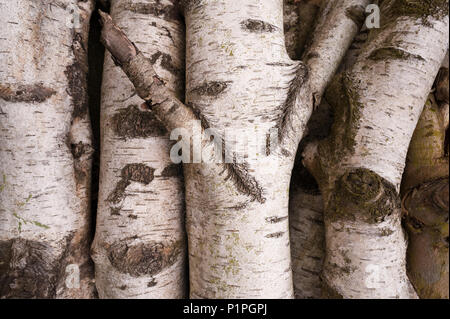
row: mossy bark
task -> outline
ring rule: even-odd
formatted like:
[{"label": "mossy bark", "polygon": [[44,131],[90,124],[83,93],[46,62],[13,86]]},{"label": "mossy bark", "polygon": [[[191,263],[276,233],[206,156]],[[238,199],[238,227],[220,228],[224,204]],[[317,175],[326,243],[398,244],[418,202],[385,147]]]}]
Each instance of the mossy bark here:
[{"label": "mossy bark", "polygon": [[429,96],[415,131],[409,148],[406,167],[402,183],[403,209],[405,225],[409,235],[409,245],[407,255],[408,274],[416,290],[421,298],[436,298],[449,299],[449,251],[449,226],[448,222],[449,212],[449,189],[448,120],[448,62],[446,67],[441,68],[435,83],[434,90]]},{"label": "mossy bark", "polygon": [[408,145],[428,94],[448,46],[448,14],[438,1],[427,1],[427,10],[419,15],[413,10],[418,2],[401,1],[383,1],[381,8],[383,14],[381,28],[371,31],[353,66],[348,70],[336,77],[326,93],[326,97],[334,109],[334,123],[329,137],[321,142],[310,144],[304,152],[304,162],[318,182],[324,198],[326,238],[326,255],[323,276],[326,284],[345,298],[415,298],[416,294],[406,275],[406,239],[401,226],[400,186]]}]

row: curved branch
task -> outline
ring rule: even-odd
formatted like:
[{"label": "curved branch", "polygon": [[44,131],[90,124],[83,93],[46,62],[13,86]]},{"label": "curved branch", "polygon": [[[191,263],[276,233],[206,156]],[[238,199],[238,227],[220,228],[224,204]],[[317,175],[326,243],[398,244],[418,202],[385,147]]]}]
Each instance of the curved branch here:
[{"label": "curved branch", "polygon": [[365,7],[369,4],[369,0],[332,0],[325,1],[321,10],[320,18],[314,32],[314,37],[304,54],[303,61],[307,71],[307,76],[300,86],[296,80],[290,85],[295,91],[295,96],[288,96],[287,101],[291,102],[286,108],[280,135],[282,148],[296,148],[304,132],[305,118],[309,118],[314,107],[318,106],[324,91],[345,55],[353,40],[360,29],[364,20]]}]

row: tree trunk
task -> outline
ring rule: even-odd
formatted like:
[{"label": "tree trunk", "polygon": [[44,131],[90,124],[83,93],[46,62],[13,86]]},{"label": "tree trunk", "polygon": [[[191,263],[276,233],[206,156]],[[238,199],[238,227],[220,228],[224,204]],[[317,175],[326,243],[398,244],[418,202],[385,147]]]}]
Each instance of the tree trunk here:
[{"label": "tree trunk", "polygon": [[[317,183],[301,162],[302,153],[307,145],[313,141],[317,142],[324,139],[329,135],[333,120],[331,106],[324,98],[314,111],[307,125],[307,134],[300,143],[291,180],[289,210],[292,264],[295,297],[302,299],[317,299],[323,297],[321,276],[325,254],[325,233],[323,216],[324,212],[323,198]],[[360,33],[356,36],[339,69],[341,73],[350,68],[358,55],[367,38],[367,28],[363,25]],[[306,12],[310,12],[316,4],[309,2],[300,2],[300,9],[305,8]],[[308,21],[315,21],[315,17],[309,17]],[[305,26],[309,31],[314,29],[311,27]],[[298,45],[303,43],[308,41],[299,41]],[[303,50],[307,49],[307,45]]]},{"label": "tree trunk", "polygon": [[448,1],[434,1],[423,3],[396,0],[382,2],[382,28],[371,31],[368,42],[350,70],[336,77],[327,92],[327,99],[334,108],[335,120],[330,137],[317,144],[310,144],[304,154],[304,162],[317,180],[323,194],[325,207],[326,253],[323,275],[327,295],[333,297],[356,298],[410,298],[417,297],[406,275],[405,263],[406,241],[401,225],[399,188],[407,152],[407,148],[423,106],[448,45]]},{"label": "tree trunk", "polygon": [[[221,152],[219,146],[208,138],[202,141],[204,159],[202,163],[184,165],[189,246],[190,292],[192,298],[289,298],[293,297],[288,225],[288,187],[297,146],[312,110],[359,28],[354,19],[345,14],[347,9],[352,8],[362,15],[366,1],[330,1],[323,11],[321,27],[310,48],[311,53],[305,62],[293,62],[287,56],[284,42],[282,0],[249,1],[236,7],[236,1],[211,2],[185,1],[185,15],[187,31],[186,78],[186,106],[169,93],[164,84],[153,69],[152,64],[112,23],[104,14],[104,33],[105,45],[134,84],[140,96],[146,100],[154,115],[170,130],[181,128],[191,132],[191,121],[201,120],[200,133],[212,127],[216,134],[223,137],[226,130],[240,131],[264,141],[263,145],[250,144],[258,149],[256,158],[246,158],[245,162],[211,163],[210,160],[224,154],[229,158],[244,158],[244,148],[235,146],[225,135],[226,149]],[[267,135],[272,128],[279,128],[279,135],[268,146]],[[331,26],[324,23],[328,18],[338,22]],[[193,147],[194,159],[198,159],[199,151]],[[199,138],[194,132],[193,139]]]},{"label": "tree trunk", "polygon": [[409,236],[409,244],[407,254],[408,275],[417,292],[421,298],[449,298],[449,260],[448,245],[449,227],[448,223],[449,211],[449,178],[448,135],[449,107],[448,94],[448,55],[445,67],[441,68],[434,91],[430,94],[416,128],[408,151],[407,162],[402,183],[403,206],[406,226]]},{"label": "tree trunk", "polygon": [[93,1],[0,0],[1,19],[5,24],[0,33],[1,52],[0,57],[0,171],[1,176],[0,186],[0,298],[93,298],[92,266],[89,257],[90,231],[89,197],[92,147],[87,102],[87,39],[90,15],[93,8]]},{"label": "tree trunk", "polygon": [[[132,84],[121,70],[116,68],[111,57],[107,52],[103,78],[101,110],[101,161],[98,210],[95,240],[93,246],[93,256],[95,263],[97,289],[101,298],[182,298],[186,296],[186,247],[184,225],[184,204],[182,170],[180,165],[173,164],[169,157],[171,144],[167,131],[152,113],[142,111],[141,105],[144,101],[138,96]],[[171,92],[183,100],[184,84],[184,26],[175,1],[112,0],[111,5],[111,15],[119,26],[126,30],[130,37],[151,61]]]}]

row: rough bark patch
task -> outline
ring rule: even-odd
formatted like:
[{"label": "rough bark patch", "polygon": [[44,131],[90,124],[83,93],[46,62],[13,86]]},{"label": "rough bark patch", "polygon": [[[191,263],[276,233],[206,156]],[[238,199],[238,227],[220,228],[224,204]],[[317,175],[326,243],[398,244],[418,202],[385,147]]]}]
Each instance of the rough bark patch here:
[{"label": "rough bark patch", "polygon": [[449,69],[447,68],[441,68],[436,78],[435,85],[436,89],[435,96],[438,102],[443,103],[449,103]]},{"label": "rough bark patch", "polygon": [[166,268],[174,264],[178,259],[181,253],[181,244],[180,240],[175,242],[158,242],[134,244],[134,245],[121,242],[114,243],[108,250],[108,257],[113,267],[122,273],[126,273],[134,277],[137,277],[147,275],[156,275]]},{"label": "rough bark patch", "polygon": [[68,82],[68,93],[71,97],[74,105],[73,114],[73,118],[82,118],[86,115],[88,110],[87,87],[87,80],[86,73],[83,69],[82,65],[78,62],[76,62],[71,65],[67,66],[65,72]]},{"label": "rough bark patch", "polygon": [[439,19],[449,14],[448,0],[419,0],[421,1],[413,0],[395,0],[391,2],[389,10],[391,14],[398,16],[408,16],[424,18],[431,16],[437,19]]},{"label": "rough bark patch", "polygon": [[109,195],[106,200],[114,204],[118,204],[124,197],[126,188],[133,182],[137,182],[147,186],[154,178],[154,173],[155,169],[140,163],[134,163],[132,164],[127,164],[121,171],[121,180],[117,183],[115,188]]},{"label": "rough bark patch", "polygon": [[355,5],[356,6],[352,6],[346,9],[345,15],[355,23],[358,27],[359,28],[361,27],[365,20],[365,9],[364,7]]},{"label": "rough bark patch", "polygon": [[343,296],[333,288],[324,281],[322,279],[322,298],[327,299],[343,299]]},{"label": "rough bark patch", "polygon": [[36,103],[41,103],[45,101],[53,95],[56,94],[56,91],[50,88],[45,87],[41,84],[25,85],[20,85],[16,86],[7,84],[7,85],[0,84],[0,98],[6,101],[15,103],[19,102]]},{"label": "rough bark patch", "polygon": [[172,1],[172,3],[167,5],[163,4],[161,0],[152,1],[141,3],[133,3],[133,1],[127,1],[121,2],[116,10],[125,10],[140,14],[148,15],[152,15],[163,19],[167,21],[176,20],[180,20],[180,11],[177,5],[176,6],[177,1]]},{"label": "rough bark patch", "polygon": [[54,248],[42,242],[18,238],[13,240],[0,241],[0,297],[5,298],[54,298],[56,293],[56,288],[60,274],[60,270],[64,256],[56,254]]},{"label": "rough bark patch", "polygon": [[185,15],[186,15],[187,12],[195,8],[197,8],[202,5],[203,0],[180,0],[181,7]]},{"label": "rough bark patch", "polygon": [[153,113],[148,111],[142,112],[137,105],[130,105],[126,108],[119,109],[112,118],[112,128],[116,135],[123,138],[141,138],[162,136],[168,133],[159,120],[157,120]]},{"label": "rough bark patch", "polygon": [[372,51],[368,58],[375,61],[386,60],[404,60],[415,59],[423,61],[426,61],[419,55],[415,55],[401,49],[392,47],[386,47],[382,48],[379,48]]},{"label": "rough bark patch", "polygon": [[282,222],[286,220],[287,220],[288,216],[281,217],[277,216],[270,216],[272,217],[268,217],[265,219],[267,223],[273,224]]},{"label": "rough bark patch", "polygon": [[282,237],[284,234],[284,232],[275,232],[277,233],[272,233],[265,236],[267,238],[274,238],[274,239]]},{"label": "rough bark patch", "polygon": [[248,19],[243,21],[240,23],[242,29],[248,32],[255,33],[270,33],[274,32],[279,29],[275,26],[267,22],[260,20],[252,19]]},{"label": "rough bark patch", "polygon": [[417,292],[421,298],[444,299],[448,299],[449,295],[449,269],[448,265],[449,257],[449,182],[448,177],[424,183],[416,188],[411,189],[405,196],[403,200],[403,207],[405,215],[405,223],[409,236],[409,242],[407,254],[408,271],[408,275]]},{"label": "rough bark patch", "polygon": [[245,164],[225,163],[225,169],[228,173],[224,180],[231,179],[235,186],[238,192],[251,197],[253,201],[254,199],[261,203],[264,203],[266,200],[263,194],[263,190],[256,179],[248,173],[248,166]]},{"label": "rough bark patch", "polygon": [[164,168],[161,174],[161,177],[180,177],[182,174],[182,165],[178,164],[170,164]]},{"label": "rough bark patch", "polygon": [[160,64],[162,68],[166,70],[175,75],[179,75],[183,73],[182,69],[181,69],[177,67],[173,64],[172,57],[168,54],[164,53],[160,51],[157,51],[151,56],[150,61],[153,65],[161,56],[161,60]]},{"label": "rough bark patch", "polygon": [[277,126],[279,130],[279,139],[281,140],[287,133],[291,129],[297,130],[295,129],[297,128],[289,127],[297,98],[298,93],[305,82],[308,78],[308,74],[309,70],[304,63],[300,63],[295,76],[293,80],[291,81],[286,99],[281,107],[282,112],[278,121]]},{"label": "rough bark patch", "polygon": [[212,82],[207,82],[205,83],[200,86],[194,88],[189,92],[192,93],[197,94],[201,96],[217,97],[218,96],[223,92],[224,92],[231,82],[232,81],[210,81]]},{"label": "rough bark patch", "polygon": [[381,222],[387,217],[395,213],[399,213],[401,208],[399,196],[396,191],[395,186],[390,183],[372,171],[362,168],[357,168],[346,173],[336,182],[335,189],[325,216],[332,221],[355,220],[357,219],[370,224],[375,224]]},{"label": "rough bark patch", "polygon": [[90,165],[85,161],[92,155],[93,151],[92,146],[84,143],[80,141],[79,143],[74,143],[70,144],[71,151],[74,161],[74,166],[75,178],[78,185],[84,185],[84,181],[88,174],[90,170]]}]

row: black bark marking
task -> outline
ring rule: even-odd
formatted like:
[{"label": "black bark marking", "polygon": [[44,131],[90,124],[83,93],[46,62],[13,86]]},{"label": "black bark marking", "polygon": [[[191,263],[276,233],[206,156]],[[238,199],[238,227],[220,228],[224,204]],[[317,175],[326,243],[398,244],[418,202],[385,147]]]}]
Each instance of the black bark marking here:
[{"label": "black bark marking", "polygon": [[77,182],[77,185],[84,185],[85,178],[88,176],[90,169],[90,165],[86,165],[86,160],[90,158],[93,154],[93,149],[91,145],[84,143],[80,141],[79,143],[71,143],[70,148],[74,161],[74,166],[75,178]]},{"label": "black bark marking", "polygon": [[205,130],[211,127],[208,119],[204,116],[203,115],[198,107],[194,104],[190,102],[186,105],[190,107],[192,107],[191,108],[198,120],[200,120],[201,124],[201,127]]},{"label": "black bark marking", "polygon": [[242,29],[248,32],[255,33],[270,33],[274,32],[279,29],[275,26],[267,22],[260,20],[252,19],[248,19],[243,21],[240,23]]},{"label": "black bark marking", "polygon": [[274,238],[274,239],[282,237],[284,234],[284,232],[274,232],[276,233],[272,233],[265,236],[267,238]]},{"label": "black bark marking", "polygon": [[153,278],[152,279],[152,280],[147,283],[147,287],[151,288],[152,287],[156,286],[157,284],[156,280]]},{"label": "black bark marking", "polygon": [[172,57],[169,54],[161,52],[162,51],[157,51],[150,57],[150,61],[152,65],[156,63],[156,62],[161,56],[161,60],[160,64],[162,68],[166,70],[175,75],[179,75],[183,73],[182,69],[179,68],[174,65],[172,61]]},{"label": "black bark marking", "polygon": [[143,164],[128,164],[123,168],[121,172],[122,180],[124,180],[141,183],[141,184],[148,185],[154,178],[154,169],[150,167]]},{"label": "black bark marking", "polygon": [[66,68],[65,72],[68,82],[68,93],[71,97],[73,102],[73,118],[83,118],[87,114],[88,108],[87,85],[87,74],[83,70],[81,64],[77,62],[73,63],[75,64],[70,65]]},{"label": "black bark marking", "polygon": [[272,63],[267,63],[265,64],[269,66],[273,66],[288,67],[293,65],[290,63],[274,62]]},{"label": "black bark marking", "polygon": [[134,164],[128,164],[122,169],[121,174],[121,179],[116,185],[115,189],[108,195],[107,201],[114,204],[118,204],[124,197],[126,188],[133,182],[137,182],[147,186],[154,178],[154,169],[150,167],[140,163]]},{"label": "black bark marking", "polygon": [[[253,201],[254,199],[261,203],[264,203],[266,199],[264,198],[263,194],[263,190],[256,179],[248,173],[248,164],[244,163],[223,163],[224,169],[221,174],[226,172],[225,181],[230,180],[233,182],[238,192],[251,197]],[[204,130],[210,128],[210,125],[207,119],[202,114],[198,108],[192,103],[187,103],[192,109],[197,118],[201,121],[201,125]],[[226,148],[222,144],[222,160],[228,159]],[[235,161],[236,157],[233,153],[231,158]]]},{"label": "black bark marking", "polygon": [[438,73],[435,83],[436,91],[435,96],[437,101],[441,103],[445,103],[448,104],[449,102],[449,69],[447,68],[441,68]]},{"label": "black bark marking", "polygon": [[[64,272],[63,265],[65,253],[56,256],[54,248],[43,242],[17,238],[0,242],[0,298],[21,298],[25,299],[32,298],[54,298],[56,294],[56,289],[59,281]],[[65,238],[66,246],[70,242],[71,238]]]},{"label": "black bark marking", "polygon": [[172,1],[173,3],[167,5],[163,4],[161,0],[155,0],[144,3],[133,3],[133,1],[125,1],[120,3],[117,10],[125,10],[140,14],[151,15],[161,18],[167,21],[177,20],[181,20],[180,8],[176,5],[177,1]]},{"label": "black bark marking", "polygon": [[41,84],[25,85],[20,85],[16,86],[7,84],[7,85],[0,84],[0,98],[6,101],[15,103],[19,102],[36,103],[41,103],[45,101],[53,95],[56,94],[56,91],[50,88],[45,87]]},{"label": "black bark marking", "polygon": [[114,268],[123,273],[126,273],[134,277],[138,277],[148,275],[154,276],[174,264],[178,259],[181,254],[182,245],[181,241],[171,242],[158,242],[131,244],[121,241],[119,241],[111,245],[108,250],[108,258]]},{"label": "black bark marking", "polygon": [[201,85],[190,90],[190,93],[194,93],[203,96],[216,97],[226,90],[230,83],[233,83],[230,81],[210,81],[212,82],[207,82]]},{"label": "black bark marking", "polygon": [[203,0],[180,0],[180,4],[182,9],[185,15],[188,11],[189,11],[202,5]]},{"label": "black bark marking", "polygon": [[388,13],[394,16],[410,16],[419,18],[423,18],[422,19],[426,26],[432,26],[425,19],[431,16],[436,19],[440,19],[443,17],[448,16],[449,12],[449,4],[448,0],[420,0],[422,1],[414,0],[394,0],[392,1],[384,1],[390,6],[387,9]]},{"label": "black bark marking", "polygon": [[375,61],[386,60],[403,60],[416,59],[421,61],[425,61],[425,59],[419,55],[412,54],[399,48],[391,47],[385,47],[383,48],[379,48],[372,51],[368,58]]},{"label": "black bark marking", "polygon": [[263,194],[263,190],[256,179],[248,173],[248,164],[244,163],[243,164],[231,163],[224,163],[225,169],[227,173],[225,180],[231,180],[234,184],[236,188],[239,192],[252,198],[252,200],[256,200],[261,203],[264,203],[266,200]]},{"label": "black bark marking", "polygon": [[156,118],[152,112],[146,111],[142,112],[137,105],[130,105],[126,108],[119,109],[117,113],[112,118],[112,127],[116,135],[123,138],[141,138],[161,136],[167,134],[167,131],[160,121]]},{"label": "black bark marking", "polygon": [[346,9],[345,15],[355,23],[358,27],[358,29],[361,28],[365,20],[365,8],[361,6],[355,5]]},{"label": "black bark marking", "polygon": [[311,52],[310,52],[306,55],[305,60],[309,60],[315,58],[320,58],[320,54],[314,51],[313,51]]},{"label": "black bark marking", "polygon": [[182,165],[178,164],[170,164],[164,168],[161,174],[161,177],[180,177],[182,174]]},{"label": "black bark marking", "polygon": [[281,217],[277,216],[270,216],[272,217],[268,217],[265,219],[267,223],[273,224],[278,223],[285,221],[288,217],[288,216]]},{"label": "black bark marking", "polygon": [[293,80],[291,81],[288,92],[287,97],[283,105],[281,106],[282,112],[277,124],[279,131],[279,141],[287,134],[288,130],[293,130],[298,129],[291,126],[291,120],[297,99],[297,95],[303,85],[307,79],[309,75],[308,74],[309,71],[307,67],[303,62],[299,66],[295,76]]},{"label": "black bark marking", "polygon": [[401,208],[400,197],[396,190],[395,186],[372,171],[364,168],[358,168],[349,171],[340,177],[336,183],[334,193],[325,212],[325,218],[332,220],[355,220],[357,219],[369,224],[376,224],[382,222],[387,217],[396,214],[400,214]]}]

